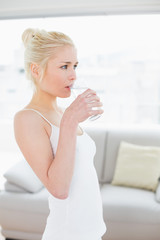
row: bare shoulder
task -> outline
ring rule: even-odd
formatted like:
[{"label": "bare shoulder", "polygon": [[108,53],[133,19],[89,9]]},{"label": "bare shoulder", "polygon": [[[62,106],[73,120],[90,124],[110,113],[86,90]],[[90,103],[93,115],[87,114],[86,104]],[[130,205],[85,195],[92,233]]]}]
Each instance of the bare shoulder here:
[{"label": "bare shoulder", "polygon": [[32,112],[31,111],[27,111],[22,109],[23,110],[18,111],[15,115],[14,118],[14,122],[20,124],[18,123],[23,123],[24,124],[26,122],[34,120],[35,117],[34,116]]},{"label": "bare shoulder", "polygon": [[21,110],[17,112],[14,117],[14,125],[18,127],[18,126],[20,127],[24,126],[22,127],[29,127],[31,128],[35,126],[36,125],[37,127],[42,125],[42,120],[38,114],[34,113],[36,112],[25,110]]},{"label": "bare shoulder", "polygon": [[45,125],[43,119],[36,113],[32,111],[21,110],[15,114],[14,119],[14,127],[15,135],[20,135],[18,134],[24,135],[22,134],[30,133],[30,135],[31,135],[38,132],[39,134],[42,133],[42,134],[46,133],[45,129]]}]

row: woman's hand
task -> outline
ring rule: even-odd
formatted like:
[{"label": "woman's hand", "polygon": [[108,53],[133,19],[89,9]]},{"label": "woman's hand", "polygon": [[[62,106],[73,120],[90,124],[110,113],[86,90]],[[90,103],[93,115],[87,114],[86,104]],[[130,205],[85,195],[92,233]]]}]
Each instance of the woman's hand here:
[{"label": "woman's hand", "polygon": [[[95,91],[90,89],[87,89],[84,93],[80,94],[66,110],[64,113],[64,116],[70,114],[72,117],[77,123],[85,121],[88,118],[93,115],[102,114],[103,112],[103,110],[99,108],[103,105],[102,104],[100,101],[100,98],[97,96]],[[98,109],[92,109],[96,107],[98,107]]]}]

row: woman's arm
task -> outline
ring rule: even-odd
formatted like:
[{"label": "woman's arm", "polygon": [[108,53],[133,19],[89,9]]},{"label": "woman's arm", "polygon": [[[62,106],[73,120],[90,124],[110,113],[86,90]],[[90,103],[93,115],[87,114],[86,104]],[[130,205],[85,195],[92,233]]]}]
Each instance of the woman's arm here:
[{"label": "woman's arm", "polygon": [[58,198],[63,199],[67,198],[70,184],[73,173],[75,155],[75,151],[77,128],[77,124],[70,123],[69,119],[63,121],[60,128],[60,132],[58,145],[56,154],[54,157],[50,141],[50,137],[46,131],[47,123],[37,114],[33,112],[29,111],[20,111],[15,115],[14,122],[15,137],[18,145],[25,158],[36,174],[51,194]]},{"label": "woman's arm", "polygon": [[[91,115],[96,114],[103,113],[99,110],[95,111],[91,110],[93,104],[89,104],[89,99],[94,99],[97,101],[97,105],[100,106],[99,100],[93,91],[87,90],[84,94],[80,95],[66,110],[63,115],[60,126],[59,140],[56,154],[53,156],[52,148],[50,141],[50,137],[47,131],[48,124],[37,114],[33,112],[29,111],[22,111],[18,112],[15,116],[14,122],[15,136],[17,142],[25,158],[36,174],[43,183],[50,193],[57,198],[64,199],[68,197],[69,190],[71,181],[73,175],[75,158],[76,145],[77,129],[79,122],[83,121]],[[89,94],[90,97],[86,98]]]}]

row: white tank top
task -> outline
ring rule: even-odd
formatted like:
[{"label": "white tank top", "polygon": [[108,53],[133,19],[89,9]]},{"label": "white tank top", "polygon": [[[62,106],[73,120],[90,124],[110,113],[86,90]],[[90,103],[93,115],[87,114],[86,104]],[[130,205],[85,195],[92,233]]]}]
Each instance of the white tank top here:
[{"label": "white tank top", "polygon": [[[49,193],[49,206],[50,212],[47,221],[46,227],[43,235],[42,240],[96,240],[102,237],[106,230],[106,226],[103,219],[102,201],[99,186],[97,175],[94,165],[93,159],[96,152],[96,147],[94,142],[87,133],[83,131],[83,135],[77,136],[76,153],[75,163],[74,167],[74,171],[69,191],[69,195],[67,199],[60,199],[56,198]],[[52,129],[50,140],[52,148],[54,155],[56,154],[58,142],[59,134],[59,128],[50,123],[42,114],[37,111],[33,109],[28,109],[36,112],[50,124]]]}]

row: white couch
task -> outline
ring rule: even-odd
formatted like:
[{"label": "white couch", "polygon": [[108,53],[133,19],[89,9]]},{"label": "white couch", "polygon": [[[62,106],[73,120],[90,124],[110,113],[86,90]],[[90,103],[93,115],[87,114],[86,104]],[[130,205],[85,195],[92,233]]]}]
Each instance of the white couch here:
[{"label": "white couch", "polygon": [[[111,184],[115,169],[119,146],[121,141],[125,141],[134,144],[145,146],[156,146],[160,147],[160,128],[133,128],[129,127],[122,128],[118,127],[106,128],[100,127],[102,128],[87,128],[86,130],[90,136],[94,139],[97,147],[97,152],[95,158],[95,165],[100,184],[103,206],[104,218],[108,230],[103,237],[103,240],[160,240],[160,185],[155,192],[138,188],[134,188],[121,186],[116,186]],[[26,240],[40,240],[45,226],[47,216],[49,212],[47,200],[48,193],[44,187],[40,184],[37,179],[33,180],[33,184],[26,186],[27,182],[20,181],[14,185],[12,179],[7,176],[8,180],[5,186],[6,189],[0,192],[0,224],[2,227],[2,234],[7,238]],[[24,174],[24,178],[30,173],[26,171]],[[30,175],[29,180],[33,178]],[[32,189],[30,191],[30,185]]]}]

